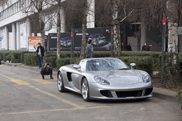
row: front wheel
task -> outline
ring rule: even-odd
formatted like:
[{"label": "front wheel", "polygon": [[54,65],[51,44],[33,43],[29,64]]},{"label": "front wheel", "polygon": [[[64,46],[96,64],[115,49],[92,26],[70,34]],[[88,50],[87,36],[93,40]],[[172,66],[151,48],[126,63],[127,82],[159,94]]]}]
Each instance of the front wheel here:
[{"label": "front wheel", "polygon": [[89,88],[88,82],[86,78],[84,78],[82,82],[81,93],[82,91],[82,96],[85,101],[90,101]]},{"label": "front wheel", "polygon": [[59,72],[57,78],[57,84],[59,92],[64,92],[65,90],[65,89],[62,76],[61,72]]}]

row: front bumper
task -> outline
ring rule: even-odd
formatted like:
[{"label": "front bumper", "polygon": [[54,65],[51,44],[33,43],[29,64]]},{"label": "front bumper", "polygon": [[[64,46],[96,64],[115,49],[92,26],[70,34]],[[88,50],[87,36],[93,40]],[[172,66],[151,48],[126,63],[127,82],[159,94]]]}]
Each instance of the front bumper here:
[{"label": "front bumper", "polygon": [[98,99],[115,100],[125,100],[136,99],[140,99],[152,97],[153,89],[153,88],[152,84],[143,84],[143,85],[141,84],[130,87],[123,87],[125,88],[119,87],[109,87],[101,85],[97,83],[91,83],[90,85],[89,83],[90,89],[90,98],[93,99]]}]

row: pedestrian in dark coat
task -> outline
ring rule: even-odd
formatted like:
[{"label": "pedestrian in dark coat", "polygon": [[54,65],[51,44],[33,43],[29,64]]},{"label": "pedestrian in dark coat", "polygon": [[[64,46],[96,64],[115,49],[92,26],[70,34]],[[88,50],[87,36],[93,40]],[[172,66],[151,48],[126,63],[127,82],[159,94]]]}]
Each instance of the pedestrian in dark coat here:
[{"label": "pedestrian in dark coat", "polygon": [[151,44],[147,46],[147,51],[151,51],[152,45],[153,44]]},{"label": "pedestrian in dark coat", "polygon": [[50,79],[53,79],[52,75],[53,71],[52,73],[53,68],[49,62],[47,60],[46,62],[41,69],[40,74],[41,72],[42,78],[43,79],[44,79],[44,75],[50,75]]},{"label": "pedestrian in dark coat", "polygon": [[132,51],[132,49],[130,43],[129,43],[126,48],[127,48],[127,51]]},{"label": "pedestrian in dark coat", "polygon": [[147,50],[146,41],[142,47],[142,51],[147,51]]},{"label": "pedestrian in dark coat", "polygon": [[86,58],[92,58],[93,56],[93,45],[92,47],[93,41],[91,40],[89,40],[87,45],[86,48]]},{"label": "pedestrian in dark coat", "polygon": [[37,54],[37,56],[39,63],[39,68],[40,70],[43,65],[43,60],[44,54],[45,50],[44,52],[44,47],[40,45],[42,44],[40,43],[38,43],[38,46],[36,50]]}]

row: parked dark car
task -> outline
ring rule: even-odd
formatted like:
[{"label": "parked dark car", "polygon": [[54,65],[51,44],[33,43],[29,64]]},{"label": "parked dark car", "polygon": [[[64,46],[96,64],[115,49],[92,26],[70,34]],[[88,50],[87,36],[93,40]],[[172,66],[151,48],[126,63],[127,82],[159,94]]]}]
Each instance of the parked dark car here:
[{"label": "parked dark car", "polygon": [[99,46],[99,45],[104,43],[105,44],[106,43],[106,39],[105,36],[101,35],[103,34],[97,33],[95,34],[93,34],[89,35],[88,41],[91,40],[93,41],[93,45]]},{"label": "parked dark car", "polygon": [[65,37],[61,38],[61,42],[60,40],[61,46],[62,46],[66,47],[71,46],[71,38],[69,37]]}]

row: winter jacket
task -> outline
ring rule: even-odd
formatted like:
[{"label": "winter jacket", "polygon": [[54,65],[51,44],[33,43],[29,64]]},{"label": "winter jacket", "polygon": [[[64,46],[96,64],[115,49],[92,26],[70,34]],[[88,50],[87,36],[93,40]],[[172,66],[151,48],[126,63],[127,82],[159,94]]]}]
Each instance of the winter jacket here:
[{"label": "winter jacket", "polygon": [[93,56],[93,46],[91,44],[87,44],[86,49],[86,58],[92,58]]}]

